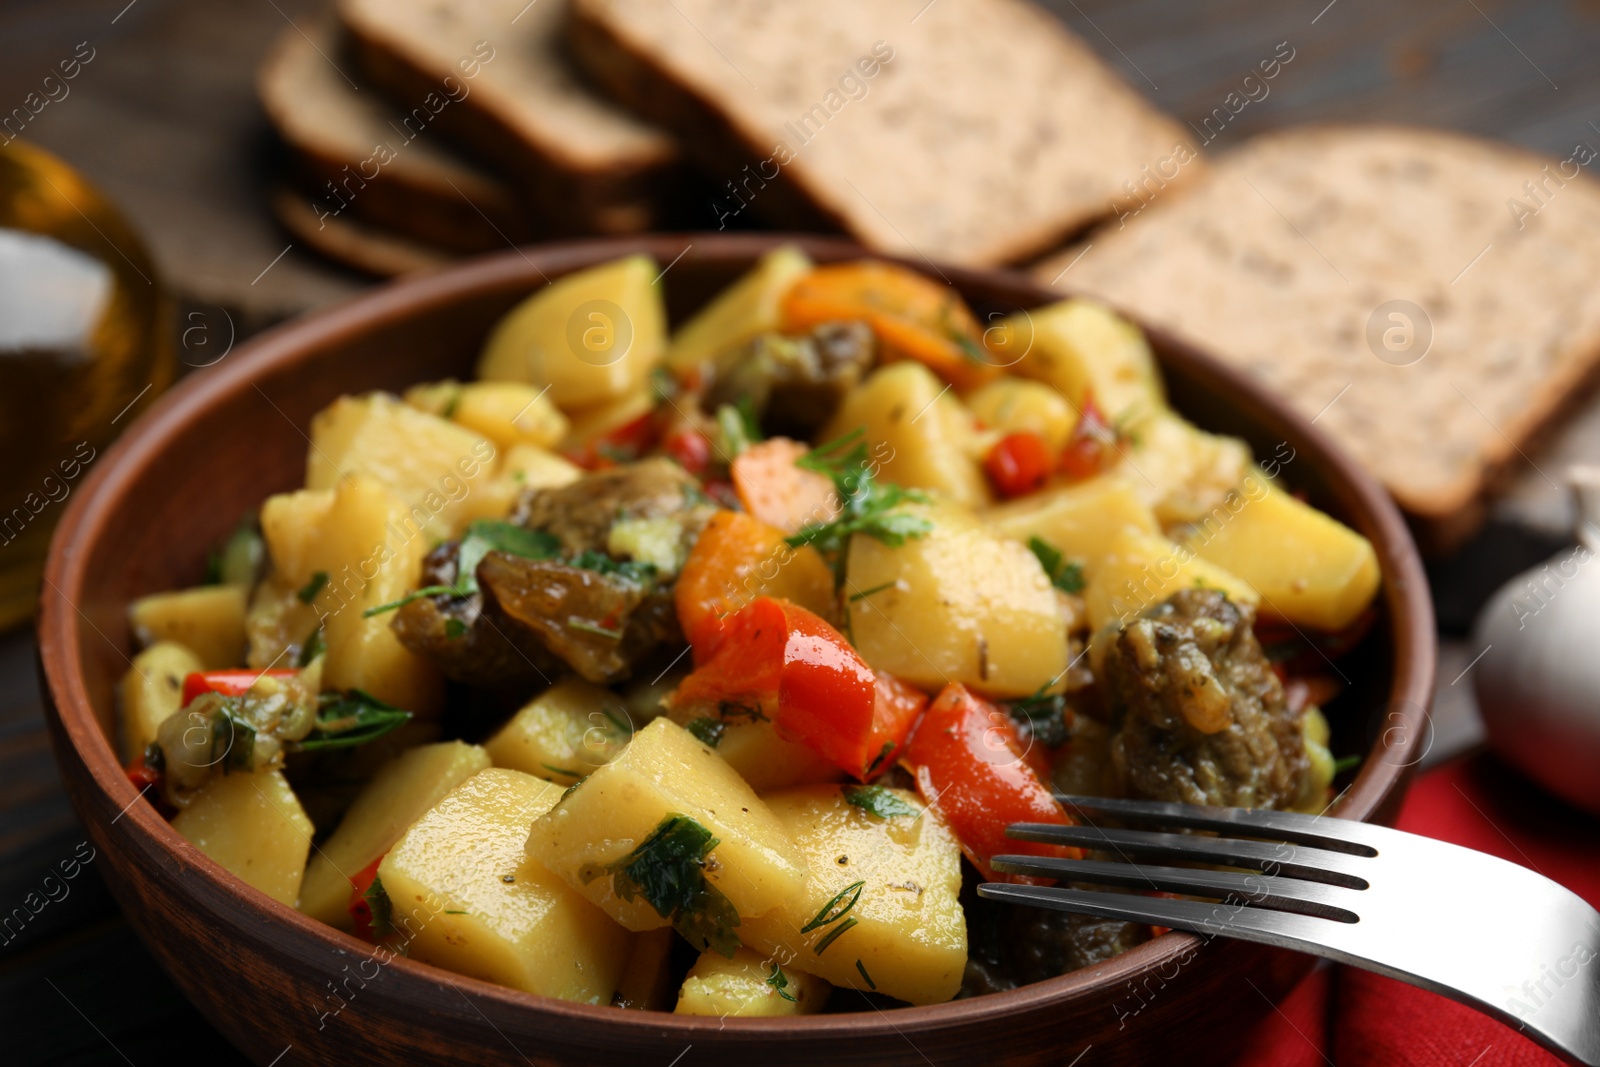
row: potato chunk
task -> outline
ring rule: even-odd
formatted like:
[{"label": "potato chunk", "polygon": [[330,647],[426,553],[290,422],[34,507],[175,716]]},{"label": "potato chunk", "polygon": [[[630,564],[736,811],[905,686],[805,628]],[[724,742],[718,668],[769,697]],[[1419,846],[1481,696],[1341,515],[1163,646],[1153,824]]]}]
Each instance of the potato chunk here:
[{"label": "potato chunk", "polygon": [[1363,536],[1274,486],[1262,471],[1252,470],[1241,485],[1184,535],[1183,542],[1202,558],[1240,577],[1261,595],[1263,612],[1323,630],[1336,631],[1351,625],[1373,600],[1379,583],[1379,568],[1374,548]]},{"label": "potato chunk", "polygon": [[331,492],[312,490],[270,497],[260,511],[263,534],[276,570],[296,590],[307,586],[317,574],[326,576],[313,602],[323,620],[326,649],[322,683],[329,689],[360,688],[388,702],[420,714],[432,713],[441,702],[442,684],[434,665],[403,647],[390,628],[390,615],[363,617],[364,610],[400,599],[416,586],[429,541],[394,494],[369,477],[359,475],[339,482]]},{"label": "potato chunk", "polygon": [[478,376],[485,381],[525,382],[540,389],[549,386],[549,397],[562,411],[595,407],[639,392],[664,353],[666,317],[658,277],[660,269],[648,256],[635,255],[567,275],[538,290],[507,314],[490,335],[478,364]]},{"label": "potato chunk", "polygon": [[1155,516],[1129,482],[1116,476],[1100,475],[1069,485],[1046,489],[988,509],[979,515],[994,533],[1025,543],[1036,536],[1071,560],[1085,560],[1107,554],[1111,541],[1127,527],[1155,535],[1162,533]]},{"label": "potato chunk", "polygon": [[1153,510],[1164,528],[1198,520],[1216,506],[1252,470],[1250,448],[1239,439],[1208,433],[1167,411],[1141,422],[1130,445],[1124,446],[1111,471],[1122,476]]},{"label": "potato chunk", "polygon": [[673,721],[700,734],[706,741],[751,787],[759,792],[802,784],[840,780],[844,774],[837,766],[806,745],[780,737],[772,723],[763,719],[725,718],[707,713],[715,709],[690,705],[672,710]]},{"label": "potato chunk", "polygon": [[1041,437],[1052,452],[1058,452],[1066,443],[1078,421],[1078,412],[1057,389],[1050,385],[1007,375],[986,384],[964,398],[971,413],[988,428],[1000,433],[1031,432]]},{"label": "potato chunk", "polygon": [[852,538],[848,554],[846,588],[851,630],[856,648],[870,665],[917,685],[936,688],[954,680],[995,696],[1026,696],[1066,668],[1066,626],[1048,577],[1034,555],[1022,544],[993,535],[965,509],[949,504],[912,508],[932,521],[932,531],[894,548],[863,534]]},{"label": "potato chunk", "polygon": [[730,901],[742,921],[769,911],[801,888],[805,876],[787,832],[745,782],[710,749],[668,719],[658,718],[641,730],[619,756],[592,773],[534,825],[528,839],[528,852],[631,930],[652,930],[670,922],[640,895],[628,901],[614,891],[614,877],[601,869],[625,860],[672,815],[688,816],[719,841],[703,864],[705,880]]},{"label": "potato chunk", "polygon": [[530,384],[518,382],[477,382],[463,385],[448,416],[455,422],[488,438],[503,450],[521,444],[548,448],[557,444],[568,433],[568,421],[545,391]]},{"label": "potato chunk", "polygon": [[137,759],[155,738],[159,724],[181,708],[183,681],[188,674],[206,669],[200,659],[185,646],[173,641],[158,641],[134,657],[129,671],[124,675],[119,688],[123,761],[127,763]]},{"label": "potato chunk", "polygon": [[137,599],[129,609],[131,627],[142,644],[151,645],[159,641],[174,641],[191,650],[201,661],[206,669],[222,669],[243,664],[246,646],[245,621],[247,591],[240,586],[218,585],[150,595]]},{"label": "potato chunk", "polygon": [[232,874],[281,903],[294,907],[300,890],[314,828],[282,773],[275,770],[252,773],[233,773],[213,776],[172,821],[173,827],[200,850]]},{"label": "potato chunk", "polygon": [[632,737],[633,725],[621,698],[609,690],[576,677],[561,680],[528,703],[484,745],[494,766],[518,770],[567,787],[619,754]]},{"label": "potato chunk", "polygon": [[[738,932],[745,943],[785,966],[819,975],[835,985],[878,991],[916,1005],[949,1001],[960,987],[967,954],[965,918],[958,900],[961,879],[959,843],[945,823],[910,791],[873,787],[884,808],[913,812],[909,814],[877,814],[849,802],[839,786],[806,786],[767,796],[767,803],[792,836],[809,865],[806,887],[779,909],[746,921]],[[838,917],[805,933],[800,930],[825,912]]]},{"label": "potato chunk", "polygon": [[492,477],[498,450],[487,438],[442,418],[425,413],[384,393],[342,397],[312,419],[306,483],[309,490],[332,489],[351,476],[364,475],[393,492],[408,512],[407,521],[435,540],[453,538],[471,517],[475,517],[473,494]]},{"label": "potato chunk", "polygon": [[1051,383],[1079,410],[1091,395],[1098,409],[1113,423],[1131,426],[1165,408],[1164,393],[1154,357],[1140,329],[1096,301],[1076,298],[1013,315],[1001,325],[1005,351],[1026,351],[1014,368],[1017,373]]},{"label": "potato chunk", "polygon": [[409,935],[409,958],[535,994],[593,1003],[610,1003],[628,954],[629,935],[597,909],[524,853],[527,825],[547,812],[561,796],[561,788],[516,771],[490,768],[466,780],[409,829],[381,862],[378,876],[391,903],[394,924]]},{"label": "potato chunk", "polygon": [[813,268],[810,259],[795,246],[784,245],[765,254],[753,269],[721,293],[680,328],[673,338],[666,357],[667,365],[680,374],[705,363],[716,365],[758,335],[780,329],[782,300],[797,279]]},{"label": "potato chunk", "polygon": [[832,987],[820,978],[800,970],[785,969],[748,948],[740,948],[731,960],[713,952],[703,953],[688,973],[679,991],[675,1013],[682,1014],[727,1017],[764,1017],[805,1015],[819,1012],[825,1004]]},{"label": "potato chunk", "polygon": [[408,828],[464,780],[489,766],[489,758],[484,749],[455,740],[413,748],[383,766],[356,798],[336,830],[310,858],[301,892],[300,911],[324,923],[348,930],[352,924],[348,906],[353,886],[352,879],[391,848]]},{"label": "potato chunk", "polygon": [[975,428],[970,414],[934,373],[921,363],[908,360],[882,367],[849,393],[822,438],[829,441],[863,426],[872,457],[880,466],[878,479],[907,487],[934,490],[956,502],[974,507],[989,502],[989,488],[975,457]]}]

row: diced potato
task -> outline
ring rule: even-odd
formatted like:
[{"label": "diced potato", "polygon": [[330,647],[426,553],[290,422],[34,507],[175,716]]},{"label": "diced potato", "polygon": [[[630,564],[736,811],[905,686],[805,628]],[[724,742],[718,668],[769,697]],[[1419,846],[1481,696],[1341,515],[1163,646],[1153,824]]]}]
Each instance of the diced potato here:
[{"label": "diced potato", "polygon": [[306,483],[309,490],[332,489],[350,476],[365,475],[392,491],[409,512],[407,521],[435,540],[452,538],[473,514],[472,496],[492,478],[498,452],[489,439],[437,416],[429,415],[384,393],[361,396],[343,396],[312,419]]},{"label": "diced potato", "polygon": [[633,934],[631,947],[612,1002],[618,1008],[664,1012],[670,1006],[673,994],[672,983],[671,954],[678,937],[673,930],[667,928]]},{"label": "diced potato", "polygon": [[412,748],[382,767],[358,796],[335,831],[310,858],[301,892],[300,911],[324,923],[348,930],[352,924],[348,906],[353,886],[352,879],[389,850],[407,829],[463,781],[491,765],[485,749],[455,740]]},{"label": "diced potato", "polygon": [[1112,540],[1105,555],[1090,559],[1086,568],[1085,604],[1093,637],[1090,654],[1092,667],[1098,672],[1109,632],[1156,606],[1184,587],[1203,586],[1222,590],[1233,602],[1254,607],[1260,599],[1249,584],[1218,566],[1197,556],[1191,548],[1174,543],[1160,535],[1125,528]]},{"label": "diced potato", "polygon": [[484,745],[494,766],[513,769],[567,786],[615,757],[631,739],[634,728],[621,698],[611,691],[576,677],[560,680],[526,705]]},{"label": "diced potato", "polygon": [[1302,729],[1309,766],[1308,772],[1303,780],[1300,794],[1291,810],[1320,815],[1327,809],[1329,797],[1328,792],[1336,772],[1335,761],[1329,748],[1331,733],[1328,722],[1319,708],[1313,705],[1306,709]]},{"label": "diced potato", "polygon": [[158,725],[181,708],[183,680],[190,673],[204,670],[205,666],[191,650],[175,641],[158,641],[135,656],[131,667],[120,682],[121,730],[124,764],[136,760],[155,739]]},{"label": "diced potato", "polygon": [[1253,469],[1249,447],[1238,439],[1207,433],[1168,411],[1143,421],[1111,469],[1123,477],[1153,510],[1164,528],[1195,521],[1209,512]]},{"label": "diced potato", "polygon": [[[365,475],[339,481],[326,506],[306,492],[270,497],[262,507],[261,522],[270,555],[279,574],[295,589],[303,588],[319,573],[327,576],[313,603],[324,620],[325,655],[323,683],[329,689],[360,688],[388,702],[420,714],[432,713],[441,703],[442,683],[434,665],[404,647],[391,630],[389,614],[365,618],[364,610],[398,600],[416,587],[429,540],[411,520],[411,515],[393,493]],[[309,516],[318,520],[309,529],[300,523]]]},{"label": "diced potato", "polygon": [[989,502],[989,488],[975,456],[974,427],[970,414],[942,381],[921,363],[905,360],[880,368],[847,395],[822,440],[831,440],[863,426],[873,460],[880,465],[878,479],[908,487],[934,490],[950,499],[971,507]]},{"label": "diced potato", "polygon": [[521,444],[549,447],[558,443],[568,432],[568,421],[542,388],[519,382],[477,382],[462,386],[449,417],[457,423],[487,437],[503,450]]},{"label": "diced potato", "polygon": [[421,411],[444,418],[449,418],[458,401],[463,387],[462,383],[454,379],[447,379],[442,381],[413,384],[401,395],[405,403]]},{"label": "diced potato", "polygon": [[949,504],[908,508],[932,521],[932,531],[894,548],[863,534],[851,538],[845,583],[853,644],[870,665],[919,686],[934,687],[957,681],[994,696],[1026,696],[1060,674],[1067,666],[1067,633],[1054,589],[1036,557],[1024,545],[994,535],[965,509]]},{"label": "diced potato", "polygon": [[1102,474],[1071,485],[1048,488],[985,510],[979,516],[995,534],[1026,543],[1035,536],[1061,552],[1066,559],[1084,560],[1106,554],[1111,540],[1127,527],[1151,534],[1162,533],[1155,515],[1127,480]]},{"label": "diced potato", "polygon": [[549,389],[549,398],[563,411],[592,407],[637,393],[665,352],[665,311],[657,278],[661,269],[648,256],[636,255],[567,275],[540,289],[508,313],[492,332],[478,363],[478,377],[486,381],[522,382]]},{"label": "diced potato", "polygon": [[248,647],[245,664],[257,670],[292,665],[295,661],[285,654],[287,649],[302,647],[320,624],[316,607],[301,600],[299,593],[303,587],[294,587],[275,572],[258,584],[251,598],[245,621]]},{"label": "diced potato", "polygon": [[713,952],[703,953],[688,973],[679,992],[675,1013],[680,1014],[725,1017],[766,1017],[806,1015],[821,1011],[832,989],[827,982],[805,971],[785,969],[748,948],[740,948],[731,960]]},{"label": "diced potato", "polygon": [[[949,1001],[959,989],[967,957],[966,926],[958,896],[961,884],[960,846],[947,825],[912,792],[894,789],[892,796],[921,814],[880,817],[848,802],[838,786],[809,786],[770,795],[766,801],[794,839],[809,867],[805,889],[779,909],[746,921],[738,931],[744,943],[789,968],[815,973],[837,986],[871,989],[916,1005]],[[860,882],[860,893],[845,915],[806,934],[798,932],[831,905],[836,913],[854,896],[843,892]],[[856,922],[818,952],[819,944],[838,930],[847,918]]]},{"label": "diced potato", "polygon": [[582,874],[624,859],[670,815],[680,814],[696,821],[719,840],[704,869],[707,881],[725,895],[742,918],[767,912],[800,889],[805,877],[786,831],[748,785],[717,755],[667,718],[658,718],[641,730],[619,756],[593,772],[533,827],[528,839],[528,852],[631,930],[651,930],[669,923],[645,899],[624,900],[613,891],[613,876],[603,874],[586,882]]},{"label": "diced potato", "polygon": [[209,670],[240,666],[243,662],[246,648],[245,619],[247,591],[238,586],[220,584],[140,597],[130,608],[130,620],[135,636],[145,646],[164,640],[177,642],[192,651]]},{"label": "diced potato", "polygon": [[1203,558],[1237,575],[1261,594],[1262,612],[1329,632],[1350,626],[1371,603],[1379,585],[1379,568],[1373,545],[1355,531],[1276,487],[1263,471],[1252,470],[1239,486],[1182,537],[1183,542]]},{"label": "diced potato", "polygon": [[1017,313],[1000,326],[1006,350],[1026,351],[1014,368],[1014,372],[1053,384],[1080,410],[1091,393],[1097,407],[1111,422],[1131,428],[1165,408],[1164,392],[1153,355],[1140,329],[1093,300],[1075,298],[1045,307]]},{"label": "diced potato", "polygon": [[647,388],[626,395],[616,400],[580,409],[567,409],[570,417],[568,434],[561,444],[562,450],[577,450],[650,413],[656,405],[655,395]]},{"label": "diced potato", "polygon": [[294,907],[299,892],[314,828],[282,773],[274,770],[254,773],[235,773],[214,776],[171,821],[174,829],[226,870],[279,902]]},{"label": "diced potato", "polygon": [[524,853],[528,825],[546,813],[562,795],[559,787],[516,771],[490,768],[465,781],[409,829],[381,862],[378,876],[389,898],[396,927],[408,934],[409,958],[527,992],[591,1003],[610,1003],[627,957],[629,934]]},{"label": "diced potato", "polygon": [[583,476],[582,470],[558,454],[543,448],[523,444],[511,446],[504,454],[499,474],[513,482],[517,490],[557,488],[570,484]]},{"label": "diced potato", "polygon": [[779,330],[782,299],[797,279],[812,269],[813,263],[795,246],[782,246],[767,253],[750,272],[725,290],[677,331],[667,352],[666,363],[679,374],[706,363],[715,365],[760,334]]},{"label": "diced potato", "polygon": [[[770,721],[728,721],[712,719],[723,723],[713,748],[757,793],[802,784],[841,780],[843,773],[837,766],[806,745],[781,738]],[[706,718],[705,709],[689,706],[672,712],[673,720],[687,728],[698,719]]]},{"label": "diced potato", "polygon": [[1056,388],[1046,384],[1007,375],[979,388],[964,399],[973,416],[990,429],[1001,433],[1032,432],[1043,438],[1053,453],[1065,446],[1078,420],[1078,413]]}]

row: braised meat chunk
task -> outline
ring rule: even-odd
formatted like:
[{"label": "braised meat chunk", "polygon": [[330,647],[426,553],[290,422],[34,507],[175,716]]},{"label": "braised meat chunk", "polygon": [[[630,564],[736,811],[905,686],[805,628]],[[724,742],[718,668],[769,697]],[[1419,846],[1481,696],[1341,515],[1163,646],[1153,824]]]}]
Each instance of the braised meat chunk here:
[{"label": "braised meat chunk", "polygon": [[861,380],[874,361],[875,345],[873,331],[863,322],[823,323],[807,334],[793,336],[769,332],[754,339],[724,375],[715,383],[707,400],[712,409],[722,404],[748,403],[766,434],[805,439],[830,419],[846,393]]},{"label": "braised meat chunk", "polygon": [[1253,634],[1253,611],[1235,604],[1217,590],[1199,588],[1182,590],[1120,631],[1105,658],[1104,671],[1112,722],[1111,756],[1114,772],[1129,796],[1206,805],[1285,808],[1299,797],[1310,768],[1303,736],[1303,711],[1290,711],[1281,684]]},{"label": "braised meat chunk", "polygon": [[552,534],[560,541],[560,555],[573,558],[587,552],[609,553],[624,558],[641,558],[632,543],[642,538],[652,558],[644,558],[667,576],[677,572],[669,557],[681,560],[716,507],[703,493],[695,479],[677,464],[666,458],[654,457],[597,471],[561,488],[528,491],[519,501],[511,519],[525,528]]}]

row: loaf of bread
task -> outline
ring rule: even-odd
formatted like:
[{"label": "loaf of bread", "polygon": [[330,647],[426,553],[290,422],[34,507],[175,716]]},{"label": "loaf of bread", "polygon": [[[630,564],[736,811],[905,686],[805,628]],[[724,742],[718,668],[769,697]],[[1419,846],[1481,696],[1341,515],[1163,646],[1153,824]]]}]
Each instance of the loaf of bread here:
[{"label": "loaf of bread", "polygon": [[1181,184],[1203,166],[1186,131],[1157,112],[1056,20],[1026,0],[816,0],[800,4],[776,0],[572,0],[571,53],[597,83],[626,106],[676,133],[686,152],[719,183],[718,210],[724,223],[747,211],[782,226],[841,228],[876,250],[968,266],[1018,261],[1045,251],[1090,222],[1138,201],[1141,188]]},{"label": "loaf of bread", "polygon": [[1434,548],[1447,548],[1474,531],[1496,476],[1530,452],[1529,442],[1600,363],[1600,184],[1588,175],[1596,150],[1582,143],[1566,158],[1554,159],[1445,132],[1378,126],[1298,128],[1255,139],[1215,162],[1204,180],[1155,199],[1137,215],[1113,223],[1039,267],[1036,276],[1064,291],[1093,295],[1179,335],[1263,382],[1341,443],[1384,482]]},{"label": "loaf of bread", "polygon": [[295,229],[321,231],[341,223],[366,222],[446,250],[466,253],[484,251],[531,239],[533,232],[509,184],[457,153],[421,123],[392,106],[373,89],[348,80],[354,70],[335,25],[321,23],[292,26],[284,31],[257,72],[257,90],[263,109],[286,147],[299,188]]},{"label": "loaf of bread", "polygon": [[414,113],[420,107],[435,127],[502,170],[518,184],[522,199],[538,214],[533,223],[550,233],[620,233],[648,229],[678,194],[679,156],[673,139],[594,94],[576,78],[558,43],[567,14],[566,0],[339,0],[338,13],[352,39],[362,75]]}]

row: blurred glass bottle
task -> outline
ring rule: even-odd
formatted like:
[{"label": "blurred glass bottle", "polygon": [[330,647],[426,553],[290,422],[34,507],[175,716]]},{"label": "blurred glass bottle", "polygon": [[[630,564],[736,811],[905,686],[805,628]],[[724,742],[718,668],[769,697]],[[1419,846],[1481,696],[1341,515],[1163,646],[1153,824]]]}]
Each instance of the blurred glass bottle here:
[{"label": "blurred glass bottle", "polygon": [[62,161],[39,149],[14,141],[0,146],[0,630],[31,617],[38,598],[39,572],[51,533],[69,498],[113,437],[170,384],[175,372],[170,304],[142,242],[102,194]]}]

